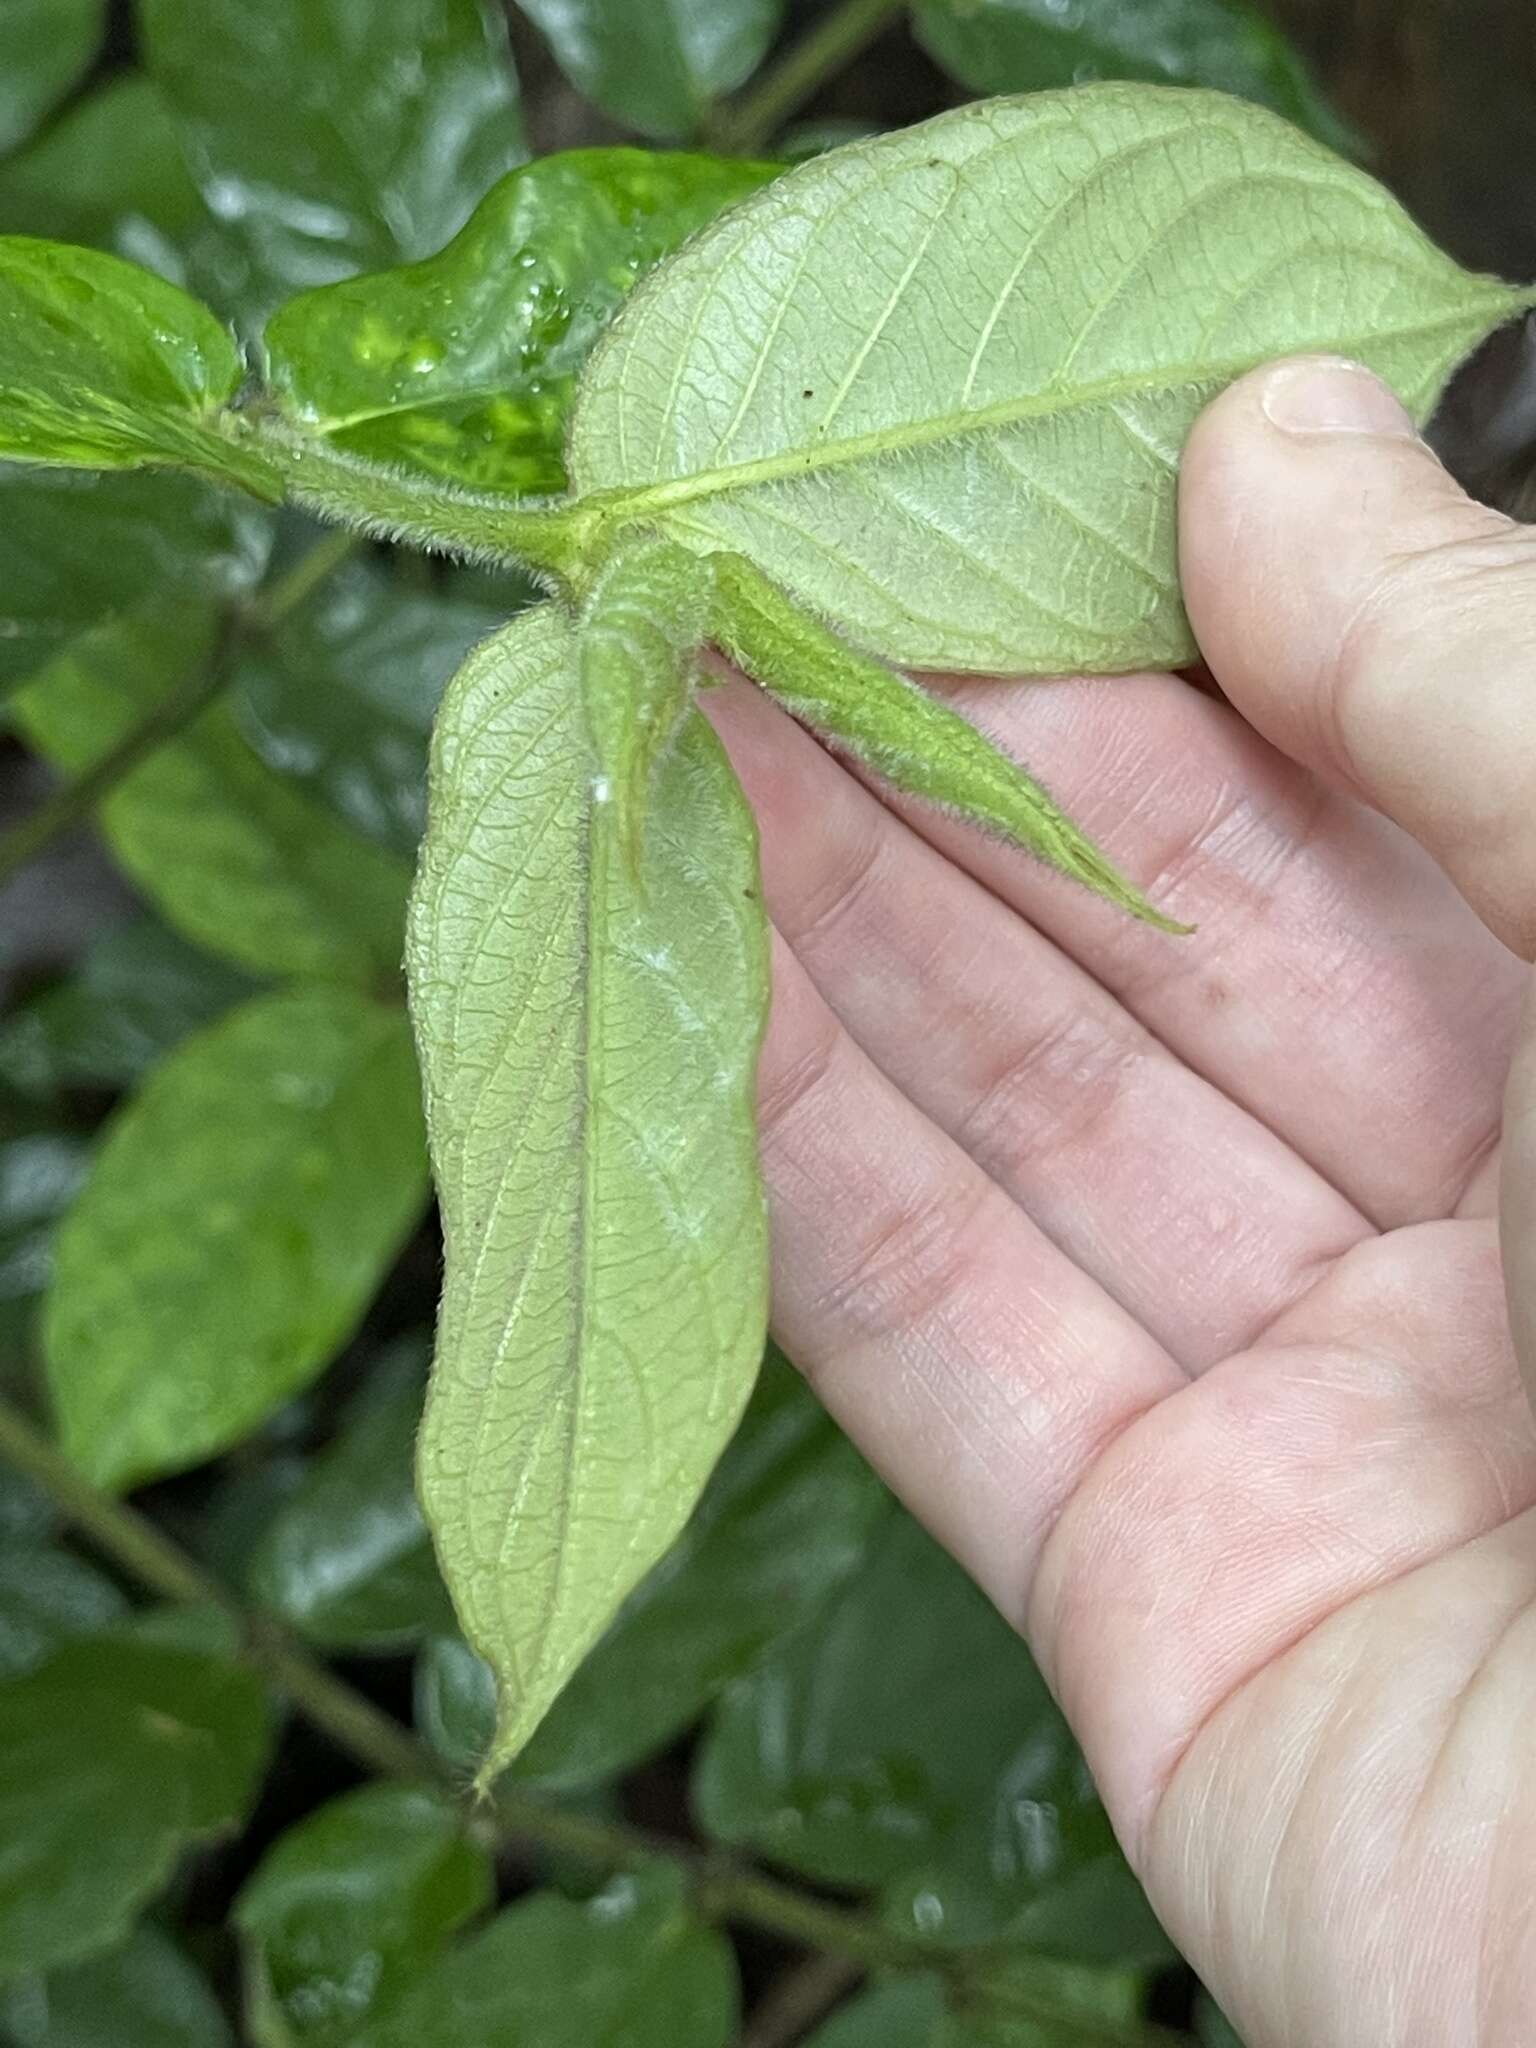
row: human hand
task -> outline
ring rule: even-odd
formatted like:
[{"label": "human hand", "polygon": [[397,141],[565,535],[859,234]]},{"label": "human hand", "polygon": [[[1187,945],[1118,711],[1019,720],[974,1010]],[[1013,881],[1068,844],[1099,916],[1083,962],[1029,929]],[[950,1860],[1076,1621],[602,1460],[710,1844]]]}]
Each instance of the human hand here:
[{"label": "human hand", "polygon": [[[1158,937],[942,816],[877,796],[743,684],[709,701],[760,816],[778,979],[760,1086],[764,1153],[775,1223],[775,1329],[827,1402],[897,1489],[1026,1633],[1078,1733],[1125,1846],[1165,1923],[1255,2048],[1524,2048],[1536,2009],[1536,1433],[1516,1364],[1536,1370],[1536,648],[1536,534],[1465,500],[1371,379],[1310,364],[1258,373],[1223,396],[1199,424],[1182,468],[1185,593],[1210,665],[1235,710],[1170,677],[957,686],[953,697],[1036,773],[1160,905],[1200,926],[1188,942]],[[1283,432],[1278,417],[1310,405],[1329,430]]]}]

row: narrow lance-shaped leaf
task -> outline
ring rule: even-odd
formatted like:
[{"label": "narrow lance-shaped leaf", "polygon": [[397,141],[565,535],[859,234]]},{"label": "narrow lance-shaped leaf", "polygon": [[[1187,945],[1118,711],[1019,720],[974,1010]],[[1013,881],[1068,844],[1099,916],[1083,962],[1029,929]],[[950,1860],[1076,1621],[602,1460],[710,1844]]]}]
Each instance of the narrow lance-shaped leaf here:
[{"label": "narrow lance-shaped leaf", "polygon": [[1457,361],[1532,295],[1466,272],[1436,250],[1378,185],[1261,109],[1215,95],[1103,85],[975,105],[814,160],[746,200],[641,286],[590,361],[574,413],[569,466],[595,543],[636,523],[700,549],[740,550],[806,608],[840,622],[855,643],[897,666],[997,673],[1112,672],[1188,660],[1194,650],[1176,576],[1174,475],[1187,428],[1216,391],[1258,362],[1296,349],[1346,353],[1378,370],[1422,419]]},{"label": "narrow lance-shaped leaf", "polygon": [[613,806],[612,826],[631,876],[639,881],[646,814],[653,782],[693,703],[701,644],[708,630],[711,606],[711,571],[698,557],[670,542],[627,549],[598,578],[579,628],[579,659],[583,708],[592,749],[595,803]]},{"label": "narrow lance-shaped leaf", "polygon": [[120,1486],[186,1467],[236,1441],[316,1375],[352,1331],[418,1212],[425,1192],[425,1162],[410,1041],[403,1011],[342,988],[310,987],[256,999],[182,1045],[112,1122],[84,1190],[60,1233],[44,1328],[45,1364],[66,1450],[102,1485]]},{"label": "narrow lance-shaped leaf", "polygon": [[717,592],[715,630],[722,647],[808,727],[845,748],[900,789],[934,802],[1036,854],[1047,863],[1133,915],[1168,932],[1189,930],[1158,912],[1051,800],[1041,787],[976,728],[929,693],[851,647],[800,610],[741,556],[712,557]]},{"label": "narrow lance-shaped leaf", "polygon": [[0,236],[0,455],[33,462],[102,469],[131,469],[158,464],[182,465],[242,484],[266,496],[277,493],[262,459],[220,430],[219,417],[242,381],[243,365],[232,338],[208,309],[163,279],[113,255],[20,236]]},{"label": "narrow lance-shaped leaf", "polygon": [[464,228],[441,252],[420,262],[300,294],[275,313],[265,333],[269,380],[278,401],[300,424],[359,454],[485,487],[524,493],[561,489],[566,418],[578,371],[613,312],[643,271],[730,204],[777,175],[781,166],[701,155],[612,148],[553,154],[507,175],[485,196]]},{"label": "narrow lance-shaped leaf", "polygon": [[756,1157],[753,1075],[768,986],[752,819],[708,724],[695,712],[666,761],[650,811],[639,886],[619,856],[611,806],[596,803],[571,623],[545,606],[475,653],[448,693],[435,742],[430,820],[407,949],[445,1236],[446,1273],[437,1358],[418,1460],[422,1496],[464,1629],[498,1674],[501,1717],[486,1776],[514,1754],[625,1595],[677,1533],[745,1403],[761,1356],[766,1315],[766,1231]]}]

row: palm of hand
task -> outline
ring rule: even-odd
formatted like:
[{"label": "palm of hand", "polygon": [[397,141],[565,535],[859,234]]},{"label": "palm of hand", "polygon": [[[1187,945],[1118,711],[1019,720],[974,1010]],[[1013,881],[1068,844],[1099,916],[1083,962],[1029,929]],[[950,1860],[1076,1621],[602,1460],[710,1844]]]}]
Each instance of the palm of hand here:
[{"label": "palm of hand", "polygon": [[1536,1844],[1536,1773],[1524,1759],[1536,1674],[1536,1434],[1514,1364],[1497,1249],[1497,1147],[1502,1087],[1528,970],[1489,936],[1427,858],[1391,825],[1318,787],[1222,707],[1171,677],[1094,683],[965,686],[962,707],[1027,763],[1163,906],[1201,926],[1182,944],[1134,927],[1010,853],[916,808],[897,814],[744,685],[709,700],[762,821],[767,902],[779,936],[775,1008],[763,1065],[764,1154],[774,1211],[778,1334],[876,1464],[1030,1638],[1083,1742],[1117,1826],[1165,1921],[1259,2048],[1513,2040],[1536,2003],[1530,1871]]}]

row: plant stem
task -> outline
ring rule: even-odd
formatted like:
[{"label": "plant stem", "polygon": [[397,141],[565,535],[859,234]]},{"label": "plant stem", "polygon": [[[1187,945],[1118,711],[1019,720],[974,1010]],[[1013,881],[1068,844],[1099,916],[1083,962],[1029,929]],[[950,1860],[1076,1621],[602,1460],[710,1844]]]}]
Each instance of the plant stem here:
[{"label": "plant stem", "polygon": [[[132,1506],[103,1493],[18,1409],[0,1399],[0,1457],[35,1481],[90,1545],[146,1590],[173,1602],[216,1606],[238,1625],[248,1656],[312,1724],[367,1770],[383,1777],[427,1781],[463,1803],[463,1786],[451,1768],[414,1735],[311,1655],[273,1617],[249,1611],[224,1584]],[[578,1858],[606,1871],[632,1870],[661,1858],[683,1868],[704,1917],[751,1925],[840,1960],[835,1974],[830,1960],[818,1976],[827,2002],[864,1970],[925,1970],[944,1974],[961,1990],[997,1951],[942,1948],[886,1925],[870,1914],[822,1900],[717,1851],[705,1850],[634,1827],[565,1811],[514,1785],[502,1785],[486,1802],[497,1836],[508,1846]],[[1113,2039],[1131,2048],[1154,2048],[1173,2037],[1147,2029],[1105,2035],[1020,1985],[988,1986],[993,2005],[1049,2022],[1093,2048]],[[474,1808],[465,1802],[468,1823],[475,1824]]]},{"label": "plant stem", "polygon": [[780,128],[828,82],[853,63],[864,50],[902,12],[906,0],[840,0],[737,101],[719,113],[707,129],[707,138],[715,149],[743,155],[760,154]]},{"label": "plant stem", "polygon": [[281,476],[289,500],[318,515],[381,539],[406,542],[420,549],[502,566],[528,566],[567,585],[579,571],[586,517],[572,506],[542,504],[501,494],[473,491],[429,476],[384,467],[338,449],[319,436],[302,434],[273,418],[256,423],[263,451]]},{"label": "plant stem", "polygon": [[55,791],[0,840],[0,888],[61,834],[86,819],[138,765],[192,723],[225,689],[242,654],[251,643],[274,629],[316,590],[330,574],[362,544],[356,533],[336,532],[319,539],[291,568],[243,606],[229,606],[207,660],[190,674],[76,779]]},{"label": "plant stem", "polygon": [[844,1957],[821,1954],[789,1970],[770,1987],[742,2036],[740,2048],[792,2048],[861,1979],[860,1967]]}]

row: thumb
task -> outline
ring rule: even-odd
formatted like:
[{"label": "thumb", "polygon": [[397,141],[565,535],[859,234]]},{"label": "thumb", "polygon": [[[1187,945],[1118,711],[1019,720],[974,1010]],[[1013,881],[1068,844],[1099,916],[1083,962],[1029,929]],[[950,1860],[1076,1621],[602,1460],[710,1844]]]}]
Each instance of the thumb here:
[{"label": "thumb", "polygon": [[1193,431],[1181,472],[1181,574],[1195,632],[1215,677],[1240,711],[1284,751],[1395,819],[1434,854],[1496,934],[1528,960],[1536,955],[1536,532],[1468,499],[1418,436],[1396,399],[1366,371],[1336,359],[1313,358],[1272,366],[1237,383],[1210,407]]},{"label": "thumb", "polygon": [[[1536,957],[1536,533],[1470,500],[1442,467],[1389,390],[1358,365],[1316,357],[1268,367],[1228,389],[1197,422],[1180,471],[1180,549],[1185,596],[1202,650],[1218,681],[1240,711],[1285,752],[1394,819],[1436,856],[1489,927],[1527,960]],[[1502,1232],[1516,1346],[1536,1396],[1536,983],[1533,987],[1506,1099]]]}]

